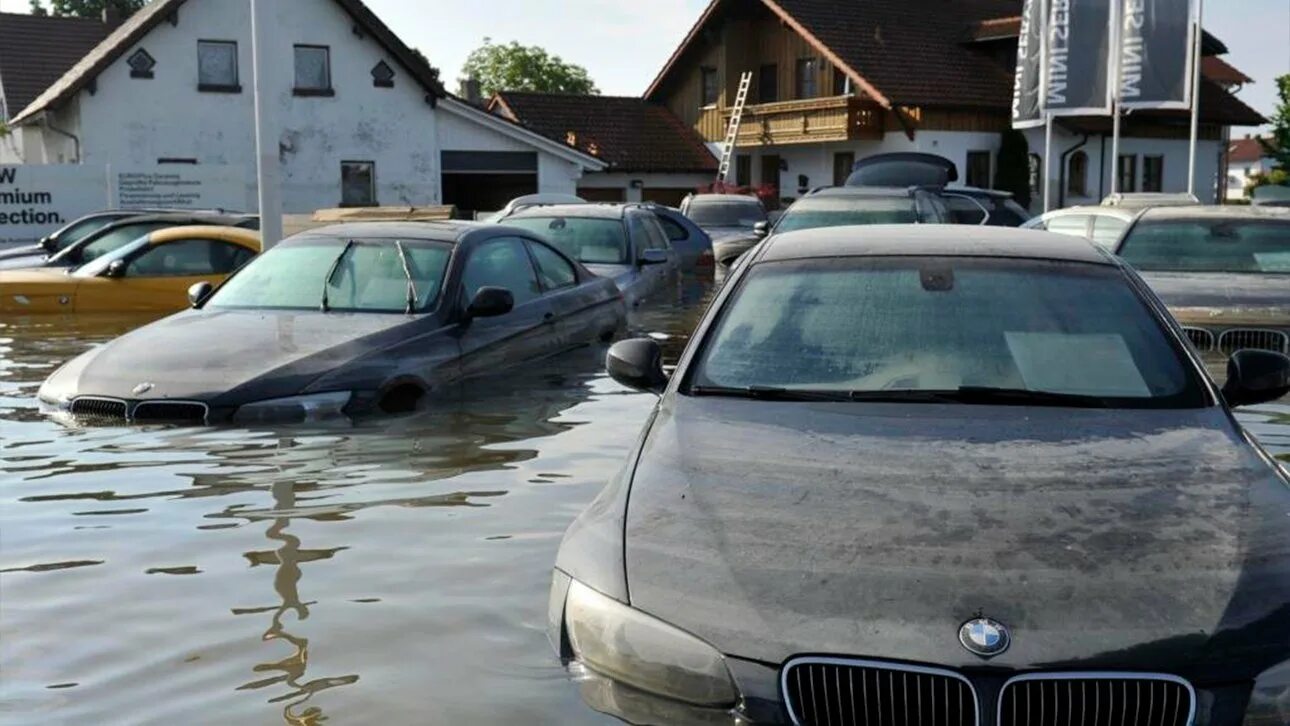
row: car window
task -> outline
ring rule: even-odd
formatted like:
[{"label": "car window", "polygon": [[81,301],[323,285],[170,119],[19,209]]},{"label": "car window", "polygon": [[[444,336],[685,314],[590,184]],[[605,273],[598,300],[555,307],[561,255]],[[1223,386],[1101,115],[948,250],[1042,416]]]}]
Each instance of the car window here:
[{"label": "car window", "polygon": [[577,282],[577,275],[572,265],[555,251],[541,243],[530,243],[529,248],[532,252],[537,266],[539,277],[545,289],[550,290],[574,286]]},{"label": "car window", "polygon": [[894,224],[911,224],[920,221],[913,200],[908,197],[814,197],[797,201],[784,213],[775,228],[776,233],[817,228],[850,225]]},{"label": "car window", "polygon": [[668,239],[673,242],[682,241],[688,238],[688,231],[681,225],[668,217],[660,215],[656,215],[659,223],[663,229]]},{"label": "car window", "polygon": [[246,248],[223,241],[203,239],[188,239],[153,245],[126,265],[124,276],[129,277],[172,277],[214,275],[227,275],[239,267],[252,255]]},{"label": "car window", "polygon": [[1049,218],[1047,222],[1047,231],[1055,233],[1088,238],[1088,227],[1090,219],[1089,215],[1073,214],[1071,215],[1060,215]]},{"label": "car window", "polygon": [[70,249],[64,253],[69,261],[83,264],[115,251],[134,241],[155,231],[173,226],[169,223],[153,222],[151,223],[127,224],[108,230],[103,231],[101,235],[78,250]]},{"label": "car window", "polygon": [[757,222],[767,221],[766,211],[758,200],[751,197],[741,197],[732,195],[730,199],[710,200],[692,200],[686,210],[686,216],[701,227],[735,227],[752,228]]},{"label": "car window", "polygon": [[61,231],[56,240],[57,246],[55,251],[60,251],[116,222],[129,217],[130,215],[108,216],[92,217],[75,223]]},{"label": "car window", "polygon": [[[949,210],[951,221],[956,224],[979,225],[985,218],[986,213],[978,203],[969,197],[952,195],[945,196],[945,203]],[[989,203],[984,203],[987,207]]]},{"label": "car window", "polygon": [[1098,215],[1093,218],[1092,241],[1102,247],[1113,250],[1117,245],[1120,238],[1128,224],[1125,220],[1109,215]]},{"label": "car window", "polygon": [[529,216],[505,219],[505,225],[521,228],[535,233],[575,260],[585,264],[627,264],[629,260],[628,243],[622,219],[614,218]]},{"label": "car window", "polygon": [[966,386],[1095,397],[1128,407],[1206,406],[1206,398],[1196,376],[1157,319],[1114,267],[1060,262],[951,257],[947,258],[858,258],[761,263],[748,272],[733,300],[727,303],[702,352],[690,385],[737,388],[761,387],[840,392],[957,391]]},{"label": "car window", "polygon": [[652,249],[667,250],[671,250],[671,245],[656,216],[652,215],[641,215],[640,218],[643,228],[646,234],[647,248]]},{"label": "car window", "polygon": [[[216,291],[206,308],[296,309],[317,310],[321,307],[325,284],[330,310],[403,313],[407,308],[408,288],[407,275],[393,240],[353,240],[321,236],[300,238],[282,243],[254,259]],[[416,240],[402,242],[416,291],[416,310],[429,310],[438,299],[452,247],[442,243]]]},{"label": "car window", "polygon": [[951,216],[944,200],[934,195],[923,192],[917,192],[914,196],[916,209],[918,216],[918,222],[928,224],[938,224],[950,221]]},{"label": "car window", "polygon": [[532,301],[542,294],[533,265],[522,241],[516,238],[501,238],[488,241],[478,247],[471,253],[463,271],[462,289],[468,303],[481,288],[487,286],[505,288],[511,292],[516,306]]},{"label": "car window", "polygon": [[1142,219],[1126,236],[1118,253],[1130,265],[1142,271],[1215,272],[1240,273],[1290,273],[1290,221],[1219,218],[1206,219],[1155,221]]}]

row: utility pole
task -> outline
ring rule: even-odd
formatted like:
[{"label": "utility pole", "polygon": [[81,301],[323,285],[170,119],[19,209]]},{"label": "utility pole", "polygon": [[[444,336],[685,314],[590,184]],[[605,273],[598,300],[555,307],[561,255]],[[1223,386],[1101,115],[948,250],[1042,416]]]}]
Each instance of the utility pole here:
[{"label": "utility pole", "polygon": [[249,0],[251,10],[253,87],[257,160],[257,180],[262,246],[266,251],[283,238],[282,207],[279,180],[279,144],[273,117],[275,106],[273,99],[271,74],[264,74],[265,61],[271,69],[273,62],[266,57],[273,40],[271,15],[275,0]]}]

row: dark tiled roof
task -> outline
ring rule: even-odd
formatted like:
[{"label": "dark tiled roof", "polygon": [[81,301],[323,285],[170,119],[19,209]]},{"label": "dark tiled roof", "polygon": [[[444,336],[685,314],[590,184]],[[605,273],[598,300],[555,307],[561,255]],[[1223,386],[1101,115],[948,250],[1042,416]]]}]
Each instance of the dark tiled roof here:
[{"label": "dark tiled roof", "polygon": [[1215,56],[1207,56],[1202,59],[1202,71],[1205,77],[1218,83],[1237,85],[1253,82],[1251,78],[1219,57]]},{"label": "dark tiled roof", "polygon": [[558,142],[568,144],[610,163],[610,171],[632,172],[715,173],[718,164],[697,133],[683,123],[665,107],[636,97],[580,96],[524,92],[502,92],[492,100],[490,109]]},{"label": "dark tiled roof", "polygon": [[[154,27],[179,10],[186,0],[152,0],[88,52],[23,110],[12,114],[15,122],[20,123],[48,108],[62,105],[91,82],[100,73],[149,33]],[[445,92],[438,78],[438,72],[421,59],[407,46],[360,0],[334,0],[349,13],[359,27],[371,35],[424,87],[428,94],[441,98]]]},{"label": "dark tiled roof", "polygon": [[1258,137],[1249,137],[1251,138],[1236,139],[1232,141],[1229,147],[1229,161],[1235,163],[1251,163],[1256,162],[1268,155]]},{"label": "dark tiled roof", "polygon": [[0,79],[3,83],[3,94],[9,115],[15,116],[84,56],[91,49],[109,35],[113,27],[99,20],[22,14],[0,13]]}]

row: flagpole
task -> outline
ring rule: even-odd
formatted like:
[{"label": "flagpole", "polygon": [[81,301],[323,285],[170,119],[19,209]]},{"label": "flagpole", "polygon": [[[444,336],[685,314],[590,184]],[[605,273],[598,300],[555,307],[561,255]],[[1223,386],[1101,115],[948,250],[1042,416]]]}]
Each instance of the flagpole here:
[{"label": "flagpole", "polygon": [[274,109],[264,66],[266,51],[271,45],[270,9],[272,5],[268,0],[249,0],[252,30],[252,57],[255,137],[257,153],[257,181],[262,249],[267,250],[283,238],[282,206],[278,181],[279,165],[279,145],[270,119]]},{"label": "flagpole", "polygon": [[1048,0],[1037,0],[1041,2],[1040,61],[1039,108],[1045,120],[1045,147],[1042,172],[1043,192],[1043,208],[1045,213],[1051,211],[1051,165],[1053,138],[1053,116],[1046,111],[1049,80],[1049,71],[1048,62],[1051,18],[1050,13],[1050,5]]},{"label": "flagpole", "polygon": [[1118,3],[1112,3],[1112,14],[1115,19],[1112,32],[1111,68],[1113,129],[1111,163],[1111,195],[1119,193],[1119,148],[1120,150],[1123,81],[1122,76],[1123,36],[1123,6]]},{"label": "flagpole", "polygon": [[1203,40],[1203,19],[1204,5],[1203,0],[1197,0],[1197,15],[1194,26],[1194,42],[1192,79],[1192,110],[1190,136],[1189,163],[1189,176],[1188,193],[1196,196],[1196,184],[1200,104],[1200,85],[1202,62]]}]

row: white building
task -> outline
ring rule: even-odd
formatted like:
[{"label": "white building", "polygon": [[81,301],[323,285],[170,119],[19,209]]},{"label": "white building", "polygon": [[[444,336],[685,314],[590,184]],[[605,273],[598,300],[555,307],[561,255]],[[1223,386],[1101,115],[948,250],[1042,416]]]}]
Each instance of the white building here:
[{"label": "white building", "polygon": [[1227,190],[1227,198],[1233,200],[1246,199],[1245,188],[1254,176],[1268,174],[1275,166],[1275,161],[1267,153],[1261,142],[1263,139],[1248,135],[1243,138],[1232,141],[1228,147],[1227,164],[1228,185]]},{"label": "white building", "polygon": [[[295,214],[336,206],[455,204],[467,212],[497,209],[515,195],[542,191],[574,193],[584,172],[601,170],[607,165],[594,157],[489,114],[445,93],[435,70],[405,44],[359,0],[294,0],[269,3],[274,43],[261,52],[261,85],[267,87],[272,125],[279,129],[283,210]],[[155,0],[120,26],[7,122],[16,140],[0,160],[31,164],[78,164],[124,168],[176,165],[215,165],[239,170],[252,185],[255,165],[250,3],[225,0]]]}]

